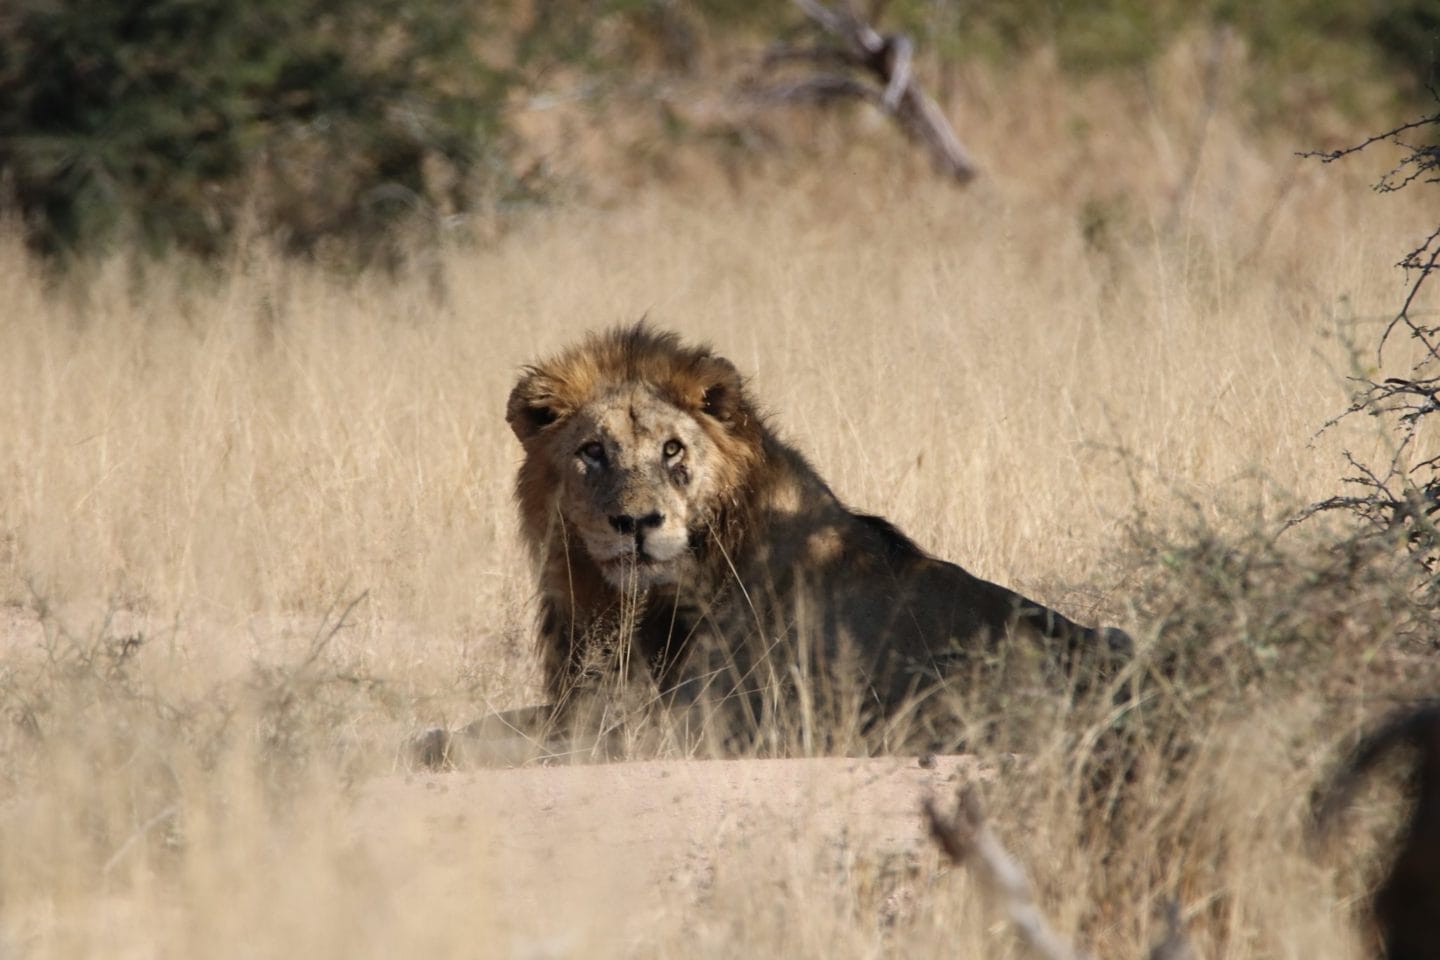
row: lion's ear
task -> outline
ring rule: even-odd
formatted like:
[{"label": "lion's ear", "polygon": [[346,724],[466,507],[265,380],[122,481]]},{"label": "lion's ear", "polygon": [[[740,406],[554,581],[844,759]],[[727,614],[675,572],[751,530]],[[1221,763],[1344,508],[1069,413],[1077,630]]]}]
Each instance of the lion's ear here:
[{"label": "lion's ear", "polygon": [[532,370],[523,377],[512,390],[507,403],[506,419],[519,440],[527,441],[558,420],[562,414],[552,384],[543,374]]},{"label": "lion's ear", "polygon": [[739,412],[743,402],[743,385],[741,375],[728,360],[718,357],[708,357],[702,371],[702,383],[699,401],[699,407],[702,412],[723,423],[732,423]]}]

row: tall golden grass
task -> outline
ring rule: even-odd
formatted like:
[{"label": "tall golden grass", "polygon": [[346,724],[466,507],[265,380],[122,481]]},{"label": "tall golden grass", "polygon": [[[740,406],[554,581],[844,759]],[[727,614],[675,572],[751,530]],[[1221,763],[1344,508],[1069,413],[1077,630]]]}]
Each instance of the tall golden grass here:
[{"label": "tall golden grass", "polygon": [[[1044,61],[968,78],[971,95],[958,120],[987,177],[963,193],[931,179],[889,144],[890,129],[855,122],[819,169],[777,163],[737,185],[703,177],[628,192],[622,201],[538,212],[482,243],[455,243],[399,275],[336,276],[247,248],[218,276],[120,256],[58,281],[25,255],[13,229],[0,251],[0,700],[9,719],[0,735],[0,956],[209,956],[1010,955],[1014,949],[964,880],[937,884],[930,860],[912,869],[913,916],[895,923],[889,867],[860,850],[837,868],[820,841],[798,835],[785,877],[737,867],[627,927],[597,907],[587,926],[559,909],[510,916],[456,893],[501,885],[483,839],[505,823],[432,824],[401,808],[368,823],[414,856],[398,871],[364,855],[350,826],[355,797],[414,729],[533,701],[539,692],[529,648],[530,585],[515,535],[509,489],[518,452],[502,418],[517,366],[594,328],[640,318],[710,341],[751,375],[779,425],[852,505],[889,516],[930,550],[1079,614],[1155,635],[1129,598],[1140,574],[1125,564],[1126,525],[1272,531],[1299,506],[1337,491],[1344,448],[1366,456],[1388,442],[1367,422],[1314,434],[1347,400],[1345,376],[1362,363],[1404,288],[1391,263],[1431,224],[1420,204],[1370,194],[1372,171],[1297,160],[1292,134],[1252,130],[1228,87],[1211,113],[1194,93],[1200,59],[1181,48],[1142,91],[1109,80],[1068,87]],[[1030,864],[1057,923],[1106,955],[1138,955],[1154,931],[1154,899],[1178,891],[1206,957],[1358,956],[1351,914],[1359,875],[1314,863],[1298,847],[1300,808],[1333,740],[1307,737],[1334,709],[1319,695],[1274,702],[1245,722],[1201,731],[1198,760],[1156,807],[1187,819],[1197,852],[1130,841],[1110,860],[1095,855],[1059,732],[1014,776],[994,783],[996,828]],[[1179,829],[1136,814],[1157,839]],[[440,859],[429,831],[450,830]]]}]

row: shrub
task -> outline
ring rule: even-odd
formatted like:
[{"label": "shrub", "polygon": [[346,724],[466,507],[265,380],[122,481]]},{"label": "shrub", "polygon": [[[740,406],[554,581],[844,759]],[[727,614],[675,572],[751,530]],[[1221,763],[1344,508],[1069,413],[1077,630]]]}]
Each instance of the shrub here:
[{"label": "shrub", "polygon": [[33,248],[52,255],[111,240],[138,241],[153,251],[173,246],[208,255],[225,248],[249,210],[258,228],[274,233],[288,250],[309,251],[326,236],[365,241],[399,217],[419,213],[431,219],[472,207],[475,175],[506,150],[499,114],[510,75],[482,64],[468,47],[478,25],[465,6],[430,0],[264,0],[239,5],[222,0],[125,0],[101,5],[75,0],[20,0],[0,16],[0,169]]}]

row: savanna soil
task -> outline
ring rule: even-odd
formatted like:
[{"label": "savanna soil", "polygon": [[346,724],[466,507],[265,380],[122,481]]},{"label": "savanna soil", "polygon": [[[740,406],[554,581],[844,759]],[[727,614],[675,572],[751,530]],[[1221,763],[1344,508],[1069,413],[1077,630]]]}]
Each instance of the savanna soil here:
[{"label": "savanna soil", "polygon": [[932,795],[948,806],[959,783],[989,778],[974,758],[939,757],[920,762],[915,758],[831,758],[651,761],[387,775],[360,787],[353,814],[358,846],[394,881],[399,896],[429,899],[428,909],[460,915],[480,907],[512,943],[556,941],[548,949],[569,952],[597,939],[619,944],[646,935],[725,886],[755,882],[778,893],[798,875],[830,874],[837,883],[864,864],[886,888],[874,908],[897,915],[912,908],[918,883],[931,883],[938,859],[920,813],[921,798]]}]

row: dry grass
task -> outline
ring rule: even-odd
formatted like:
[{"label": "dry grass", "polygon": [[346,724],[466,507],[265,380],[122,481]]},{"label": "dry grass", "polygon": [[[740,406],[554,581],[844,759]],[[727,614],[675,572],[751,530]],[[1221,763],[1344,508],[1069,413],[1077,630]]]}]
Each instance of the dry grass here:
[{"label": "dry grass", "polygon": [[[1197,60],[1182,49],[1147,91],[1066,87],[1040,62],[1002,79],[977,75],[963,126],[989,177],[961,194],[894,160],[883,126],[827,171],[782,170],[733,189],[709,183],[641,189],[619,204],[540,213],[485,245],[453,247],[402,277],[335,278],[251,252],[214,280],[172,264],[103,263],[85,280],[52,284],[9,237],[0,258],[0,601],[0,701],[7,714],[0,750],[0,953],[30,956],[761,955],[1011,955],[1015,949],[962,878],[938,878],[933,858],[912,869],[798,832],[785,875],[733,865],[698,887],[672,889],[673,906],[544,923],[545,906],[502,916],[462,892],[497,883],[482,840],[505,823],[436,824],[397,810],[393,829],[352,820],[355,791],[393,768],[396,744],[417,727],[533,701],[538,689],[529,650],[528,591],[508,497],[517,451],[502,416],[517,365],[594,327],[639,317],[712,341],[752,376],[779,423],[851,504],[888,515],[929,549],[1088,617],[1106,617],[1153,641],[1156,610],[1184,619],[1155,583],[1208,569],[1197,556],[1121,550],[1137,515],[1153,531],[1203,526],[1219,538],[1271,530],[1292,508],[1335,491],[1342,446],[1363,453],[1384,442],[1360,423],[1311,439],[1343,402],[1351,358],[1337,331],[1368,344],[1402,288],[1390,264],[1428,222],[1413,203],[1369,195],[1365,173],[1299,163],[1291,151],[1314,144],[1250,133],[1226,96],[1198,140]],[[988,788],[995,828],[1030,866],[1056,924],[1108,956],[1138,956],[1155,931],[1158,899],[1179,894],[1205,957],[1358,956],[1349,913],[1360,880],[1309,861],[1300,848],[1301,808],[1340,723],[1364,709],[1334,710],[1336,679],[1387,636],[1382,588],[1366,584],[1368,621],[1341,624],[1347,648],[1275,697],[1251,696],[1243,723],[1222,709],[1195,715],[1194,748],[1173,778],[1149,772],[1151,796],[1107,858],[1076,798],[1063,710],[1032,757]],[[392,830],[391,844],[415,840],[402,886],[355,836]],[[1247,641],[1244,592],[1214,622],[1217,648]],[[425,832],[449,831],[447,865],[427,871]]]}]

